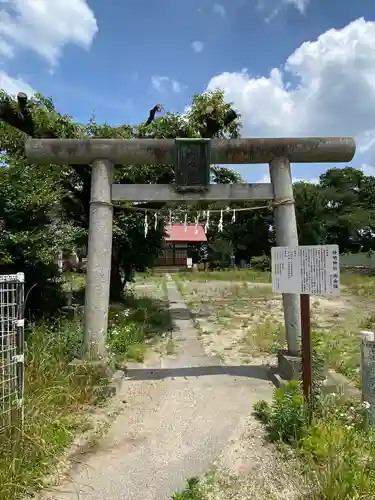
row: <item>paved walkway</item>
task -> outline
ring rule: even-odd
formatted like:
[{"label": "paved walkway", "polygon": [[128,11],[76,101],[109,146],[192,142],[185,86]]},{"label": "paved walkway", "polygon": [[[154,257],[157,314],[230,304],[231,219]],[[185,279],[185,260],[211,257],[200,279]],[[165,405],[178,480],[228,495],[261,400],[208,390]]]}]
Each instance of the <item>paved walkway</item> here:
[{"label": "paved walkway", "polygon": [[70,481],[63,484],[57,490],[46,492],[45,498],[53,500],[170,500],[173,493],[185,486],[186,479],[204,473],[220,453],[243,420],[252,410],[253,404],[260,398],[269,399],[272,391],[265,367],[223,367],[218,359],[205,356],[189,313],[174,282],[169,278],[167,282],[171,313],[174,324],[173,338],[180,344],[179,356],[165,358],[156,367],[129,370],[126,375],[129,380],[124,385],[122,398],[127,400],[129,408],[117,418],[111,429],[91,454],[83,457],[83,463],[73,469]]}]

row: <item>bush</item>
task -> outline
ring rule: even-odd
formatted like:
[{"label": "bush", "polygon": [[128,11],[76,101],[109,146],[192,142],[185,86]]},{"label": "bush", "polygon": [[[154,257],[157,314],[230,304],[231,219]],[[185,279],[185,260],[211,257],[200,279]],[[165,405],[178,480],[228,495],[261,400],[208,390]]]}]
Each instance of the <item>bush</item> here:
[{"label": "bush", "polygon": [[359,499],[370,500],[374,499],[375,483],[375,430],[367,430],[368,412],[368,404],[353,400],[346,400],[336,395],[320,397],[318,412],[314,412],[311,421],[308,417],[299,382],[289,382],[285,388],[275,390],[272,404],[270,405],[263,401],[257,403],[254,409],[256,414],[267,426],[271,438],[295,446],[296,452],[302,460],[311,490],[303,498],[307,500],[340,500]]},{"label": "bush", "polygon": [[270,424],[272,416],[272,410],[270,406],[266,401],[262,400],[255,403],[254,408],[254,415],[261,421],[265,424],[268,425]]},{"label": "bush", "polygon": [[252,257],[251,260],[251,268],[261,271],[271,271],[271,258],[265,255],[261,255],[263,256],[256,257]]},{"label": "bush", "polygon": [[375,440],[374,433],[359,431],[353,427],[343,425],[338,421],[331,420],[314,422],[300,443],[300,454],[306,465],[307,474],[311,487],[311,491],[306,497],[307,499],[338,500],[359,499],[370,500],[374,499],[375,483]]},{"label": "bush", "polygon": [[306,415],[306,408],[300,384],[298,381],[290,381],[287,385],[275,390],[272,404],[268,409],[268,405],[264,402],[260,404],[261,413],[266,420],[270,433],[271,438],[277,441],[292,442],[297,441],[302,437]]}]

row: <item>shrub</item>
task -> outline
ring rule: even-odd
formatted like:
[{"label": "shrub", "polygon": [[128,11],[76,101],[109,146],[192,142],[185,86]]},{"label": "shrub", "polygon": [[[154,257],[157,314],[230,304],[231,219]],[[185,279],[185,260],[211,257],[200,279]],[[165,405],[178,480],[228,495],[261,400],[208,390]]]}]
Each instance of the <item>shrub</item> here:
[{"label": "shrub", "polygon": [[205,500],[205,496],[200,486],[198,478],[192,478],[188,480],[187,487],[181,492],[177,493],[173,495],[172,500]]},{"label": "shrub", "polygon": [[324,397],[316,392],[315,398],[319,401],[318,412],[314,406],[311,422],[307,417],[306,406],[303,400],[299,382],[289,382],[285,388],[275,390],[272,404],[270,405],[263,401],[257,403],[255,410],[256,415],[265,422],[273,439],[292,444],[304,464],[310,490],[303,498],[307,500],[342,500],[357,499],[370,500],[374,499],[375,483],[375,431],[367,428],[368,414],[368,404],[353,400],[346,400],[334,394]]},{"label": "shrub", "polygon": [[261,271],[271,271],[271,260],[269,256],[263,255],[262,256],[254,257],[251,258],[251,268]]},{"label": "shrub", "polygon": [[354,427],[345,426],[340,422],[332,421],[321,421],[313,423],[309,430],[300,442],[300,453],[306,465],[307,475],[312,489],[305,499],[340,500],[357,499],[370,500],[374,499],[375,483],[375,443],[374,434],[356,430]]},{"label": "shrub", "polygon": [[270,424],[272,415],[272,410],[270,406],[266,401],[262,400],[255,403],[254,408],[254,415],[261,421],[265,424]]},{"label": "shrub", "polygon": [[302,436],[306,415],[306,410],[300,384],[298,381],[291,381],[286,386],[276,390],[275,392],[270,414],[270,427],[273,438],[286,442],[298,440]]},{"label": "shrub", "polygon": [[276,441],[283,441],[289,443],[297,441],[302,437],[306,416],[306,407],[300,385],[299,381],[290,381],[283,387],[279,388],[274,391],[273,401],[271,405],[264,401],[258,402],[254,409],[256,414],[262,421],[266,423],[272,439]]}]

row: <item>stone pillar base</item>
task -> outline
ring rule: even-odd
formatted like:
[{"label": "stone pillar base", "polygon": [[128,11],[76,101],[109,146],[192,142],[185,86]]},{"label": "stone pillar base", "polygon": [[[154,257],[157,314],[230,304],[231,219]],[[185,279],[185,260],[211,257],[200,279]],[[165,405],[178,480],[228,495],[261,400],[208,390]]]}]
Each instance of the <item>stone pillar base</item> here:
[{"label": "stone pillar base", "polygon": [[278,363],[277,367],[271,367],[271,378],[276,387],[280,387],[284,383],[291,380],[297,380],[301,379],[301,358],[302,357],[290,354],[287,350],[280,350],[277,355]]}]

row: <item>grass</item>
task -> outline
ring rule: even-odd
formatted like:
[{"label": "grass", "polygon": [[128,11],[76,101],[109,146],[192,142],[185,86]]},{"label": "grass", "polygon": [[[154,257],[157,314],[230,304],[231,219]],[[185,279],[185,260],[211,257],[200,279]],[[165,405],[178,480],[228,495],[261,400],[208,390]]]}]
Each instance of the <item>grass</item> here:
[{"label": "grass", "polygon": [[373,298],[375,295],[375,276],[364,275],[353,273],[355,272],[343,271],[340,278],[341,283],[351,295],[364,298]]},{"label": "grass", "polygon": [[173,495],[172,500],[206,500],[207,498],[204,492],[199,483],[199,479],[194,477],[188,480],[186,488],[184,490]]},{"label": "grass", "polygon": [[219,271],[205,271],[193,272],[183,271],[175,274],[174,276],[183,280],[190,281],[244,281],[264,283],[271,283],[271,273],[248,269],[226,269]]},{"label": "grass", "polygon": [[[171,330],[171,322],[169,313],[167,309],[165,277],[157,274],[149,273],[138,273],[136,277],[140,283],[146,283],[161,295],[164,299],[157,299],[137,293],[130,287],[121,302],[110,304],[107,343],[108,350],[113,355],[114,361],[120,364],[124,361],[130,361],[143,362],[147,350],[147,346]],[[73,292],[75,302],[83,303],[85,288],[85,275],[78,273],[64,273],[64,290]]]},{"label": "grass", "polygon": [[[108,349],[112,354],[116,362],[120,363],[125,360],[130,360],[138,362],[143,362],[148,345],[154,342],[171,331],[171,318],[168,310],[166,301],[156,299],[146,296],[140,296],[134,293],[127,293],[123,302],[112,305],[109,312],[109,329],[107,339]],[[162,290],[163,291],[163,282],[161,282]]]},{"label": "grass", "polygon": [[[106,388],[108,381],[104,368],[83,363],[75,364],[69,362],[76,358],[82,358],[83,332],[81,320],[57,319],[53,321],[29,325],[26,332],[27,338],[24,407],[25,413],[23,431],[20,430],[20,422],[16,420],[11,429],[0,435],[0,500],[18,500],[42,488],[46,477],[56,472],[61,455],[73,441],[76,434],[88,429],[87,409],[92,405],[99,404],[106,395]],[[149,297],[128,293],[121,304],[114,304],[110,306],[108,343],[114,354],[123,359],[143,360],[148,343],[170,330],[171,322],[164,300],[154,300]],[[84,275],[74,273],[64,276],[63,288],[81,297],[84,291]],[[172,344],[168,348],[171,352],[174,346]],[[158,283],[163,289],[163,282]]]},{"label": "grass", "polygon": [[342,500],[358,498],[369,500],[374,498],[375,484],[375,442],[373,434],[344,427],[340,422],[326,422],[322,421],[316,423],[307,430],[306,435],[300,444],[300,455],[306,464],[307,476],[312,486],[312,491],[305,497],[310,500]]},{"label": "grass", "polygon": [[[232,338],[231,351],[224,353],[229,363],[231,354],[237,350],[242,360],[249,360],[253,356],[274,354],[279,348],[285,347],[285,338],[281,297],[273,293],[269,281],[270,277],[269,273],[255,272],[251,270],[229,270],[220,272],[179,273],[175,275],[179,288],[196,317],[196,323],[205,334],[206,342],[215,344],[214,351],[226,349],[223,337]],[[343,271],[341,275],[342,289],[341,297],[333,299],[314,297],[312,301],[312,329],[315,337],[320,339],[320,350],[326,360],[328,367],[348,377],[358,385],[360,381],[360,339],[358,334],[360,330],[375,329],[375,307],[372,300],[375,295],[375,276],[358,275],[353,272]]]},{"label": "grass", "polygon": [[23,431],[19,430],[17,423],[5,433],[0,436],[0,500],[15,500],[42,487],[45,476],[53,473],[59,456],[73,440],[76,433],[87,429],[87,415],[84,419],[84,410],[89,405],[97,402],[93,386],[105,386],[108,382],[105,373],[101,369],[87,365],[72,366],[68,363],[80,353],[82,344],[82,327],[79,321],[61,321],[47,324],[31,325],[27,331],[27,343],[24,406],[25,413]]},{"label": "grass", "polygon": [[367,410],[361,402],[345,400],[335,395],[320,398],[313,414],[312,423],[307,418],[307,410],[299,383],[294,381],[284,388],[275,390],[272,404],[270,405],[263,401],[257,403],[255,410],[256,414],[266,425],[271,439],[292,449],[300,461],[308,487],[306,492],[301,492],[300,500],[345,500],[356,499],[369,500],[374,498],[375,484],[375,431],[367,426],[368,416]]},{"label": "grass", "polygon": [[64,272],[62,276],[63,282],[63,287],[68,290],[76,290],[76,291],[84,287],[86,274],[85,273],[69,272]]},{"label": "grass", "polygon": [[172,355],[176,354],[177,350],[177,346],[175,341],[171,338],[170,337],[167,341],[165,348],[165,353],[168,355]]},{"label": "grass", "polygon": [[333,327],[328,331],[318,328],[314,329],[313,334],[320,339],[319,345],[319,349],[325,358],[327,367],[347,377],[359,385],[360,381],[360,345],[361,341],[358,333],[359,329],[355,328],[354,329],[337,327]]},{"label": "grass", "polygon": [[273,319],[272,317],[267,316],[253,326],[248,328],[246,332],[245,339],[246,344],[251,348],[257,350],[262,353],[268,353],[272,354],[277,352],[281,348],[285,347],[284,334],[284,327],[282,323]]},{"label": "grass", "polygon": [[320,337],[320,348],[327,362],[327,366],[344,375],[353,381],[358,385],[360,384],[360,364],[361,340],[359,334],[360,330],[374,330],[375,326],[375,316],[371,314],[367,315],[365,310],[358,309],[358,315],[349,322],[348,326],[339,325],[337,326],[333,325],[329,330],[316,326],[315,331],[316,336]]},{"label": "grass", "polygon": [[[174,275],[179,288],[195,318],[196,325],[205,338],[203,342],[207,344],[211,352],[229,359],[236,350],[243,362],[251,359],[252,355],[266,355],[274,353],[280,348],[285,346],[280,298],[275,297],[269,284],[264,282],[255,283],[245,281],[226,283],[228,282],[194,282],[185,280],[179,275]],[[279,310],[279,317],[274,317],[274,313]]]},{"label": "grass", "polygon": [[[174,275],[178,279],[186,281],[231,281],[265,283],[271,283],[271,273],[267,272],[250,269],[226,269],[219,271],[202,271],[196,272],[182,271]],[[362,297],[371,297],[375,296],[375,276],[364,275],[349,271],[341,271],[340,281],[350,294]]]},{"label": "grass", "polygon": [[[310,425],[300,387],[297,382],[294,388],[290,386],[286,391],[276,390],[272,406],[263,401],[256,409],[266,422],[270,438],[280,444],[282,449],[298,459],[308,488],[301,488],[299,500],[373,500],[375,489],[375,431],[366,427],[367,414],[361,403],[355,400],[345,400],[333,394],[321,400]],[[213,341],[224,336],[235,339],[236,329],[240,328],[243,333],[243,340],[251,352],[274,352],[283,342],[281,302],[277,305],[270,290],[261,293],[263,301],[257,295],[260,289],[254,290],[250,284],[246,287],[246,280],[254,281],[248,271],[241,272],[229,271],[221,273],[219,279],[214,275],[210,278],[211,273],[198,273],[188,276],[179,276],[180,290],[190,299],[198,318],[200,311],[205,310],[210,321],[204,325],[211,330],[208,335]],[[339,299],[313,298],[313,332],[314,346],[324,359],[327,365],[360,384],[360,345],[359,330],[375,330],[375,311],[372,300],[375,296],[375,277],[360,275],[350,272],[341,272],[342,293]],[[256,280],[259,284],[267,282],[270,276],[266,275]],[[233,283],[220,286],[214,283],[220,280]],[[216,333],[212,326],[214,322],[221,327]],[[243,362],[251,361],[245,352]],[[205,285],[205,279],[212,282]]]}]

